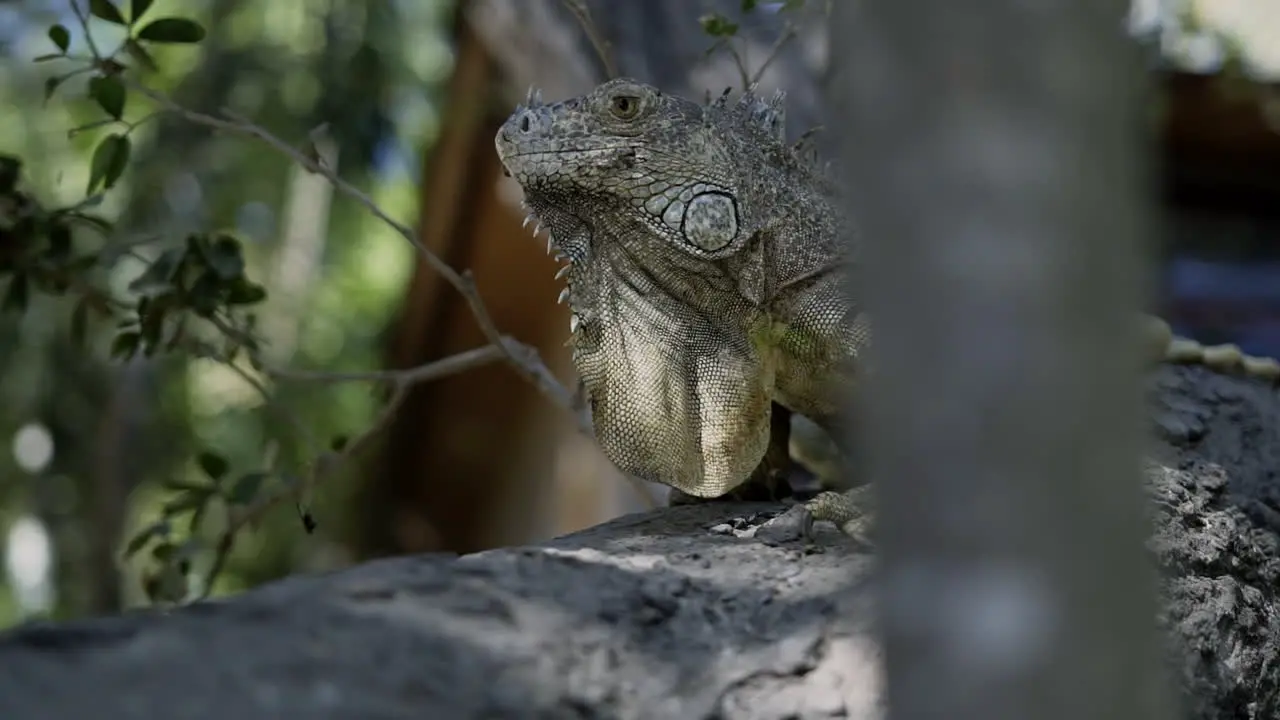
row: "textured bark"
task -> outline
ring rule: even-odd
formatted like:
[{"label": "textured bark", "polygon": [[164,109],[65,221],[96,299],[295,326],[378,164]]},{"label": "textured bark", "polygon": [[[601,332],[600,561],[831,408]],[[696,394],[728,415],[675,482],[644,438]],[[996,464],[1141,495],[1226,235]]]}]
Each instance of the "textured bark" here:
[{"label": "textured bark", "polygon": [[[707,529],[722,521],[771,506],[687,506],[634,515],[541,545],[464,556],[428,555],[380,561],[332,574],[290,578],[223,602],[58,625],[28,625],[0,635],[0,717],[10,720],[171,718],[175,720],[285,720],[433,718],[716,718],[720,720],[880,716],[881,655],[871,633],[872,558],[851,549],[833,530],[821,528],[813,548],[787,542],[776,546]],[[1280,403],[1274,390],[1194,368],[1164,368],[1154,378],[1153,414],[1160,441],[1146,477],[1156,507],[1153,549],[1170,574],[1164,585],[1171,669],[1188,696],[1182,704],[1189,718],[1270,720],[1280,716],[1280,622],[1275,603],[1280,581],[1280,490],[1273,473],[1280,457]]]}]

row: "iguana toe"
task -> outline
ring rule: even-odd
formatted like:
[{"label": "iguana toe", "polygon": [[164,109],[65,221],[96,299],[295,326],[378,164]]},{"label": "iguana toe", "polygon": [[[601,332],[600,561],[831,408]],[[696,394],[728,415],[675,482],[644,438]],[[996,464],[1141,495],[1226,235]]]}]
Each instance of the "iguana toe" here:
[{"label": "iguana toe", "polygon": [[874,520],[870,485],[864,485],[845,492],[825,491],[802,505],[810,513],[815,521],[825,521],[833,523],[843,534],[866,546],[873,545],[869,539]]}]

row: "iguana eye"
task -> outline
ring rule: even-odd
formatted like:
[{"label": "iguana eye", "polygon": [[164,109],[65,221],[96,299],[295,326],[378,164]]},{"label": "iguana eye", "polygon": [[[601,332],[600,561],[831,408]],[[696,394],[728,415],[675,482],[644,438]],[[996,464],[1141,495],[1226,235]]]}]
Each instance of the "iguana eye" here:
[{"label": "iguana eye", "polygon": [[610,110],[617,118],[625,120],[632,119],[638,114],[640,107],[640,100],[638,97],[626,95],[615,95],[610,102]]}]

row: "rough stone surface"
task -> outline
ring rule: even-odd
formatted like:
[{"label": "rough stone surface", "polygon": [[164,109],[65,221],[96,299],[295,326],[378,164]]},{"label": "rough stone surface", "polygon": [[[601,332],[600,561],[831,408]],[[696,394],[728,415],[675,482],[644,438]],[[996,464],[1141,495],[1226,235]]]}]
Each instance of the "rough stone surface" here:
[{"label": "rough stone surface", "polygon": [[1199,367],[1163,368],[1153,380],[1153,417],[1158,444],[1152,456],[1165,466],[1148,470],[1156,509],[1152,547],[1168,570],[1164,618],[1179,646],[1175,651],[1192,718],[1280,718],[1280,611],[1276,599],[1280,588],[1280,484],[1276,478],[1280,457],[1280,407],[1276,390],[1258,382],[1218,375]]},{"label": "rough stone surface", "polygon": [[[400,718],[878,718],[879,652],[871,634],[871,557],[822,524],[811,546],[783,535],[763,543],[754,530],[780,510],[776,504],[689,505],[634,515],[533,547],[502,549],[459,558],[435,555],[387,560],[325,575],[295,577],[228,600],[161,613],[146,612],[59,625],[28,625],[0,635],[0,718],[11,720],[91,717],[101,720]],[[1280,718],[1280,623],[1275,604],[1280,581],[1280,485],[1275,482],[1280,405],[1275,391],[1259,383],[1218,376],[1199,368],[1162,368],[1153,379],[1157,443],[1147,470],[1156,511],[1152,547],[1170,571],[1163,617],[1190,718]]]}]

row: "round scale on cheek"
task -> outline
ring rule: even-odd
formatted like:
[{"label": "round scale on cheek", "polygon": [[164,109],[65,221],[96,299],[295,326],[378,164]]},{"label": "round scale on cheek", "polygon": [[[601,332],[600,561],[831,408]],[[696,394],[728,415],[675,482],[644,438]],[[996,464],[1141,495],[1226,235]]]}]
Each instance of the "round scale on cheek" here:
[{"label": "round scale on cheek", "polygon": [[735,203],[728,195],[716,192],[707,192],[692,198],[685,207],[682,231],[685,241],[704,251],[713,252],[724,248],[734,240],[738,232],[738,221]]}]

